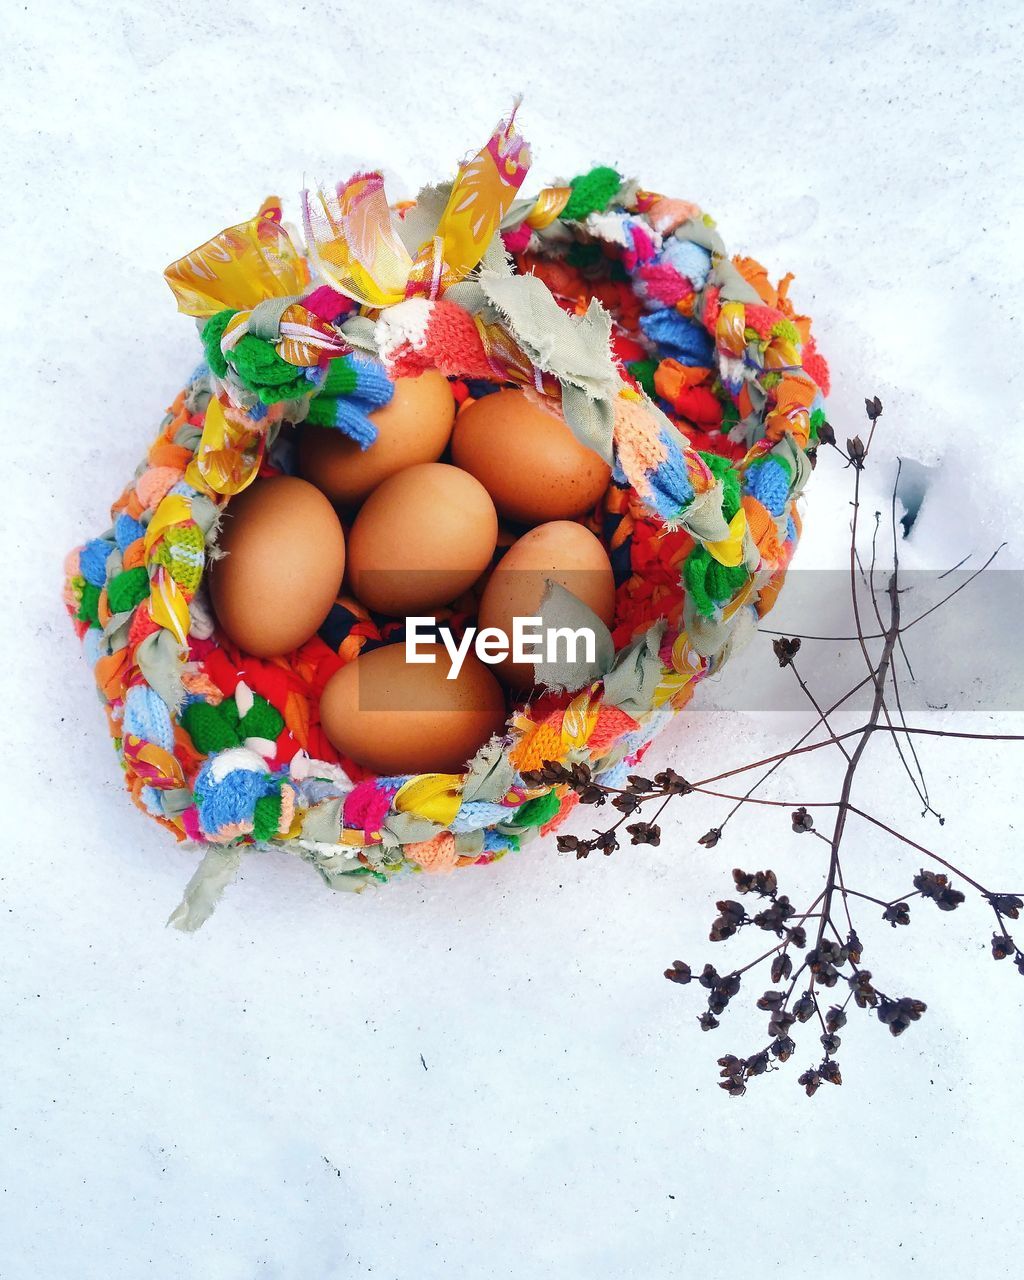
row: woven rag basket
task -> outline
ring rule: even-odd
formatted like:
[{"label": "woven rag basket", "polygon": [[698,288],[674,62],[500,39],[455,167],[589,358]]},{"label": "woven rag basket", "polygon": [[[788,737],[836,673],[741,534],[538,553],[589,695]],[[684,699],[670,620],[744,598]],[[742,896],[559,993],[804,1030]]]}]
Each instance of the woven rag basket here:
[{"label": "woven rag basket", "polygon": [[[794,312],[786,278],[774,286],[758,262],[728,256],[713,221],[694,204],[653,193],[604,166],[530,196],[521,194],[531,159],[512,112],[450,181],[423,189],[415,201],[389,205],[380,173],[362,173],[332,189],[304,193],[302,232],[287,229],[276,199],[171,266],[165,273],[180,308],[198,324],[205,358],[170,407],[135,475],[111,508],[111,527],[67,557],[65,599],[97,682],[129,793],[138,806],[205,853],[171,922],[186,929],[202,923],[246,852],[283,848],[313,864],[332,888],[357,890],[403,871],[438,872],[492,862],[560,825],[577,800],[569,789],[530,778],[545,762],[584,763],[604,785],[618,786],[660,729],[749,635],[777,596],[801,530],[797,503],[811,470],[829,376],[806,317]],[[504,733],[485,745],[462,773],[376,778],[336,753],[319,726],[318,698],[328,678],[362,651],[401,637],[401,626],[341,596],[317,636],[294,652],[268,661],[240,652],[218,631],[202,582],[225,506],[257,476],[293,470],[297,424],[334,428],[372,449],[371,413],[389,398],[393,380],[429,369],[446,374],[459,403],[513,385],[557,415],[612,466],[612,484],[584,522],[609,552],[617,584],[615,622],[597,647],[597,661],[570,681],[538,664],[539,691],[512,711]]]}]

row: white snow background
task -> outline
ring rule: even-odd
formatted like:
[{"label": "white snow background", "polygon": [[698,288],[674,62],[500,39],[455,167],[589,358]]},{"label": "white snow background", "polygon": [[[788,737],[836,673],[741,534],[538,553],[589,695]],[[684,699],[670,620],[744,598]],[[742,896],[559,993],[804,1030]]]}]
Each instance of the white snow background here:
[{"label": "white snow background", "polygon": [[[765,1018],[745,1011],[768,978],[757,974],[714,1034],[699,1032],[700,990],[663,981],[672,958],[727,968],[758,953],[764,935],[711,945],[706,931],[734,866],[772,866],[796,902],[813,895],[826,847],[791,832],[787,809],[749,808],[710,852],[695,841],[728,807],[694,797],[668,811],[662,845],[578,862],[547,843],[444,880],[410,876],[363,896],[331,895],[310,868],[283,854],[253,857],[197,936],[163,927],[196,861],[127,801],[91,680],[59,600],[64,552],[96,532],[199,351],[192,322],[178,315],[161,269],[277,191],[294,219],[302,184],[382,165],[395,198],[451,174],[523,91],[519,122],[535,154],[530,190],[604,162],[714,213],[730,248],[797,275],[792,297],[811,314],[834,377],[830,416],[841,439],[865,429],[863,396],[878,393],[886,408],[865,482],[867,515],[886,504],[897,454],[935,467],[921,515],[901,550],[905,563],[945,567],[1011,540],[999,563],[1019,566],[1021,247],[1021,28],[1012,6],[954,3],[514,4],[175,2],[122,5],[37,1],[5,5],[3,105],[5,460],[2,700],[5,750],[0,1017],[0,1275],[5,1280],[514,1277],[657,1280],[724,1273],[960,1276],[1012,1271],[1021,1230],[1022,978],[987,954],[992,917],[975,901],[948,917],[915,900],[911,929],[892,931],[869,903],[855,917],[880,986],[927,1001],[925,1018],[895,1041],[871,1014],[852,1015],[839,1056],[846,1082],[807,1100],[795,1080],[821,1053],[809,1024],[789,1065],[732,1101],[716,1087],[716,1057],[762,1047]],[[918,746],[943,827],[925,818],[889,747],[877,741],[857,793],[865,805],[999,889],[1020,889],[1020,747],[924,739]],[[697,777],[785,747],[810,721],[718,702],[771,665],[762,637],[664,735],[649,759]],[[850,476],[825,449],[809,492],[800,566],[844,565]],[[847,875],[884,897],[907,890],[921,859],[862,824],[846,840]],[[825,750],[787,763],[763,794],[784,799],[832,799],[837,757]],[[1020,713],[923,711],[918,723],[1021,732]],[[907,647],[934,680],[945,658],[924,634]],[[979,644],[974,679],[981,701],[1002,683]],[[835,654],[805,646],[809,673]],[[786,625],[813,632],[822,619],[804,615]]]}]

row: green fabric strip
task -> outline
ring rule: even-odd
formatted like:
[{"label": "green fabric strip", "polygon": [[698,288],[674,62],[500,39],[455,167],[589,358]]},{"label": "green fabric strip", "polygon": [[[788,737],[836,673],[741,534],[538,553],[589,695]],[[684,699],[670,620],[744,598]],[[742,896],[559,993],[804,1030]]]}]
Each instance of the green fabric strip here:
[{"label": "green fabric strip", "polygon": [[211,915],[224,890],[234,879],[240,866],[241,850],[238,846],[209,846],[202,861],[186,887],[183,898],[168,919],[167,924],[183,932],[192,932],[199,928]]}]

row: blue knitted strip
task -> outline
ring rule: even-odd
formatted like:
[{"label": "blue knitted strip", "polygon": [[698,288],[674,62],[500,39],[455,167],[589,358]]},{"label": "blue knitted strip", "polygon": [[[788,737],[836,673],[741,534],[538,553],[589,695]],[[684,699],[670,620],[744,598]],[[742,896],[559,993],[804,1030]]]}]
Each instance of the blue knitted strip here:
[{"label": "blue knitted strip", "polygon": [[474,801],[463,804],[454,820],[448,826],[453,833],[458,833],[484,829],[490,825],[509,819],[513,811],[506,806],[484,801]]},{"label": "blue knitted strip", "polygon": [[621,789],[625,787],[630,767],[623,761],[609,769],[596,775],[594,781],[600,785]]},{"label": "blue knitted strip", "polygon": [[694,493],[687,471],[683,453],[674,439],[662,432],[659,438],[667,453],[667,457],[649,477],[652,494],[646,499],[663,519],[672,519],[693,500]]},{"label": "blue knitted strip", "polygon": [[146,685],[135,685],[126,693],[123,717],[124,730],[143,740],[154,744],[169,752],[174,749],[174,732],[168,707],[156,692]]},{"label": "blue knitted strip", "polygon": [[310,778],[295,784],[306,807],[312,807],[328,799],[342,798],[343,793],[338,784],[329,780]]},{"label": "blue knitted strip", "polygon": [[354,398],[338,397],[333,400],[333,425],[345,435],[356,443],[364,450],[376,440],[378,434],[376,426],[372,423],[367,415],[367,407]]},{"label": "blue knitted strip", "polygon": [[145,526],[125,513],[120,513],[115,520],[115,536],[118,547],[123,552],[134,542],[145,536]]},{"label": "blue knitted strip", "polygon": [[506,851],[515,847],[511,839],[504,834],[487,830],[484,836],[484,849],[488,852],[499,852]]},{"label": "blue knitted strip", "polygon": [[768,457],[762,462],[751,467],[746,476],[745,490],[761,503],[773,516],[781,515],[789,494],[791,477],[788,465],[783,460],[772,457]]},{"label": "blue knitted strip", "polygon": [[113,544],[102,539],[93,539],[82,548],[79,561],[81,574],[90,583],[98,587],[103,587],[106,582],[106,565],[109,557],[114,548]]},{"label": "blue knitted strip", "polygon": [[370,358],[353,355],[350,359],[351,365],[357,376],[357,382],[353,397],[365,401],[371,409],[379,408],[390,402],[394,393],[394,383],[388,376],[381,362]]},{"label": "blue knitted strip", "polygon": [[214,834],[224,826],[253,821],[256,803],[259,799],[277,792],[279,783],[272,774],[243,770],[233,770],[218,782],[212,778],[212,769],[216,756],[205,762],[197,776],[194,791],[202,828],[208,834]]},{"label": "blue knitted strip", "polygon": [[666,240],[659,260],[667,262],[681,275],[689,279],[695,289],[702,289],[711,267],[711,255],[707,250],[693,242],[679,239],[673,236]]},{"label": "blue knitted strip", "polygon": [[150,786],[145,786],[140,789],[140,798],[149,813],[154,816],[163,817],[162,794],[157,788]]},{"label": "blue knitted strip", "polygon": [[90,667],[94,667],[101,657],[105,655],[107,648],[101,629],[97,627],[90,627],[83,637],[83,648],[86,661]]},{"label": "blue knitted strip", "polygon": [[646,336],[661,348],[663,356],[671,356],[681,363],[692,366],[711,366],[713,362],[714,346],[712,337],[702,326],[687,319],[674,309],[665,309],[640,316],[640,325]]}]

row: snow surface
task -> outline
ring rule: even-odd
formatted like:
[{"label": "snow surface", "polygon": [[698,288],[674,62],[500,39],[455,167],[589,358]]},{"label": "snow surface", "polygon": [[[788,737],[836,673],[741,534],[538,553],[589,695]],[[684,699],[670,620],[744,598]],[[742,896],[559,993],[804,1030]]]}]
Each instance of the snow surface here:
[{"label": "snow surface", "polygon": [[[725,802],[692,798],[674,809],[662,846],[579,863],[546,845],[445,881],[411,877],[363,897],[332,896],[309,869],[283,854],[253,858],[198,936],[162,927],[195,863],[126,801],[93,688],[58,599],[64,551],[96,531],[199,349],[161,278],[162,266],[279,191],[294,214],[301,184],[383,163],[396,196],[443,175],[480,143],[520,89],[536,185],[604,161],[713,211],[730,246],[797,275],[793,296],[812,313],[835,379],[830,415],[841,437],[864,430],[863,396],[886,403],[864,510],[884,509],[898,453],[936,469],[904,561],[938,568],[1012,540],[1000,563],[1022,565],[1017,495],[1024,468],[1020,415],[1022,30],[1011,6],[957,3],[517,5],[505,13],[481,4],[78,3],[37,1],[5,8],[4,109],[6,440],[3,703],[7,751],[0,1063],[0,1275],[6,1280],[515,1277],[657,1280],[722,1272],[957,1276],[1010,1267],[1020,1228],[1022,979],[987,956],[990,921],[976,904],[946,918],[915,905],[913,928],[895,934],[870,910],[856,914],[879,983],[929,1002],[926,1017],[896,1042],[870,1017],[851,1018],[840,1057],[847,1083],[806,1101],[795,1080],[818,1046],[807,1028],[794,1062],[735,1102],[715,1088],[716,1056],[760,1048],[764,1021],[737,1009],[712,1036],[696,1030],[699,993],[660,978],[672,958],[735,964],[758,940],[710,945],[705,932],[734,865],[771,865],[796,901],[816,882],[824,845],[791,835],[787,809],[742,812],[716,851],[696,845]],[[1020,748],[924,740],[919,749],[944,829],[927,819],[885,746],[858,794],[878,812],[1000,889],[1020,889]],[[698,775],[777,750],[805,730],[806,714],[747,710],[726,692],[766,667],[769,641],[761,637],[663,738],[652,759]],[[847,548],[848,479],[834,453],[820,463],[809,497],[803,567],[842,567]],[[870,892],[903,892],[920,861],[864,825],[850,832],[848,862]],[[931,724],[1021,731],[1020,702],[995,714],[1001,681],[981,646],[974,665],[981,709],[914,713]],[[788,763],[764,794],[787,800],[831,798],[836,766],[824,751]],[[909,648],[934,681],[944,649],[922,629]],[[807,673],[829,668],[836,646],[806,646]]]}]

